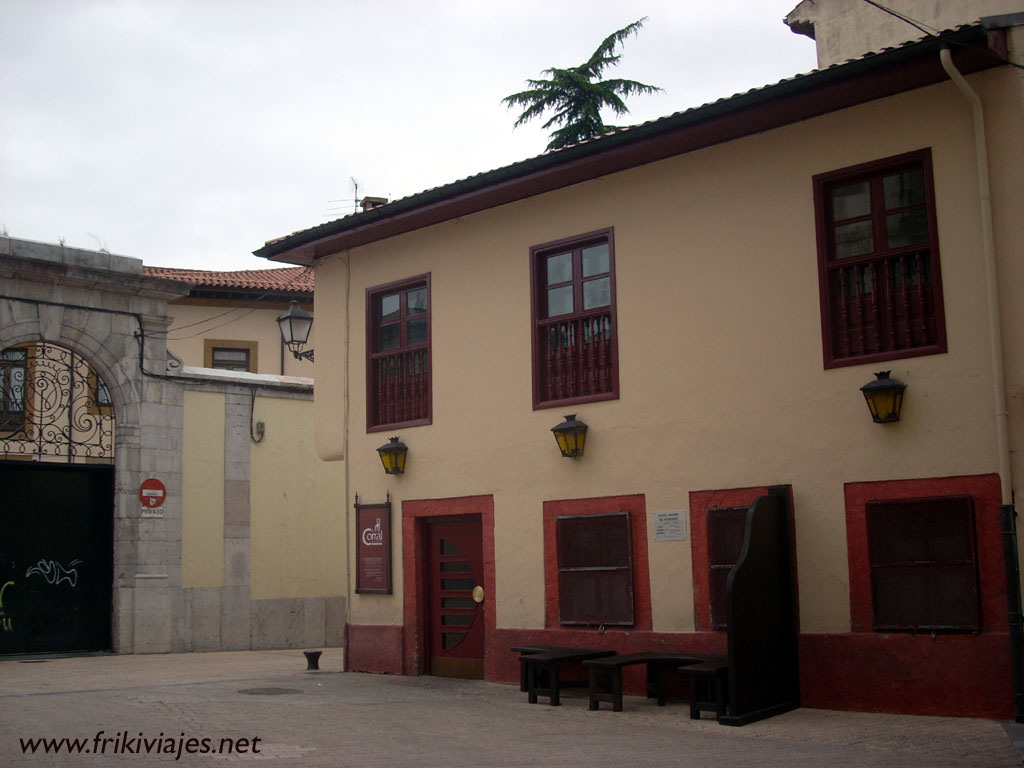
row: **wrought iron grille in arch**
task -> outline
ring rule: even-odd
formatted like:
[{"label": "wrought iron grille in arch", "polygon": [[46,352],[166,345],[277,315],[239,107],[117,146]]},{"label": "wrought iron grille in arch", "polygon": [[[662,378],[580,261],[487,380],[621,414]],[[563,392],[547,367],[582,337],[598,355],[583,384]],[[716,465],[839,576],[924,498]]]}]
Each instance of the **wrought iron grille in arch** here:
[{"label": "wrought iron grille in arch", "polygon": [[82,357],[69,349],[45,342],[36,342],[6,348],[0,354],[0,459],[77,463],[114,463],[114,414],[109,390],[101,378]]}]

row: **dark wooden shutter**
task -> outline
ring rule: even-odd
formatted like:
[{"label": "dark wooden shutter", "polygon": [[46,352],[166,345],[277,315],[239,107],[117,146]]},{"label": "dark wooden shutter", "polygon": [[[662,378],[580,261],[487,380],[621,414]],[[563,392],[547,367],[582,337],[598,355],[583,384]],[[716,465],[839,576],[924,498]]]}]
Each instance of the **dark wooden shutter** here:
[{"label": "dark wooden shutter", "polygon": [[875,629],[881,631],[975,631],[980,629],[976,549],[973,504],[969,495],[931,499],[869,502],[866,507],[868,539],[871,570]]},{"label": "dark wooden shutter", "polygon": [[707,520],[710,604],[712,629],[727,629],[726,606],[726,582],[729,573],[739,558],[741,552],[745,531],[748,507],[729,507],[727,508],[709,508],[706,514]]},{"label": "dark wooden shutter", "polygon": [[561,516],[555,519],[558,555],[560,623],[565,624],[632,626],[634,621],[631,526],[628,511],[613,514]]}]

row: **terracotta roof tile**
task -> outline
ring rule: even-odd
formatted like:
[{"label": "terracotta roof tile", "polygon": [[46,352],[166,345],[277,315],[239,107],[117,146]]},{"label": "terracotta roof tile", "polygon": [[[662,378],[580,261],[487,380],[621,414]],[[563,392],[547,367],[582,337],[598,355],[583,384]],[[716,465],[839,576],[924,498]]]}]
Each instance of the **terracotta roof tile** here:
[{"label": "terracotta roof tile", "polygon": [[296,293],[312,293],[314,288],[314,277],[311,269],[304,267],[298,267],[258,270],[224,271],[215,271],[144,266],[144,274],[148,276],[169,279],[189,283],[197,287],[255,290]]}]

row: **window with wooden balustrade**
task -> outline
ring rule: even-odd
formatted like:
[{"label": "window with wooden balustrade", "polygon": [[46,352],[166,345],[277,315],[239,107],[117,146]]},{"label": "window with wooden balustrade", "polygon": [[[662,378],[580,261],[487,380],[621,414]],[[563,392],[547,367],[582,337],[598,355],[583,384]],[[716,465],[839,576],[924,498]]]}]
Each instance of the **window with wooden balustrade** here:
[{"label": "window with wooden balustrade", "polygon": [[534,408],[560,407],[568,404],[618,398],[618,387],[613,230],[609,228],[531,248],[531,274],[534,329],[533,344],[533,382]]},{"label": "window with wooden balustrade", "polygon": [[431,387],[430,274],[403,281],[367,289],[367,423],[368,432],[431,423],[432,405]]},{"label": "window with wooden balustrade", "polygon": [[930,149],[926,149],[813,177],[818,240],[819,274],[824,360],[825,368],[945,352],[946,342]]}]

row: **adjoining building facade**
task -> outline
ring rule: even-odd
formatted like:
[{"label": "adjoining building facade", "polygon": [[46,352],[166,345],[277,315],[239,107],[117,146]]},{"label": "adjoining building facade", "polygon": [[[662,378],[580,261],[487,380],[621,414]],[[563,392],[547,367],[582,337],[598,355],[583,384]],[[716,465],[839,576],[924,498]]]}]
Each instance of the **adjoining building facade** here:
[{"label": "adjoining building facade", "polygon": [[[317,345],[316,446],[321,459],[347,462],[351,581],[347,658],[350,669],[407,674],[456,674],[512,682],[519,675],[513,646],[535,643],[645,649],[725,650],[721,591],[737,553],[737,512],[770,487],[788,490],[795,533],[801,701],[808,706],[997,717],[1013,717],[1014,691],[1007,586],[1000,511],[1012,510],[1013,478],[1024,478],[1024,313],[1013,289],[1023,284],[1020,143],[1024,97],[1020,69],[1024,30],[1019,20],[970,26],[615,133],[268,242],[256,255],[316,270],[316,327],[332,329]],[[860,390],[882,372],[905,387],[899,421],[875,424]],[[581,457],[562,458],[551,429],[576,420],[589,425]],[[394,437],[409,448],[403,474],[384,474],[377,450]],[[968,97],[976,93],[985,122],[980,135]]]},{"label": "adjoining building facade", "polygon": [[[111,254],[0,237],[0,522],[0,654],[111,650],[124,653],[342,646],[347,606],[344,528],[335,503],[343,495],[344,465],[318,462],[309,437],[313,427],[312,379],[187,365],[168,351],[168,330],[181,323],[173,304],[188,297],[191,286],[147,273],[139,260]],[[271,316],[269,333],[279,334]]]},{"label": "adjoining building facade", "polygon": [[275,320],[296,300],[306,310],[312,309],[313,283],[312,270],[300,267],[258,270],[218,271],[144,266],[144,275],[189,283],[189,294],[171,301],[168,310],[173,319],[166,335],[167,349],[189,366],[289,376],[312,377],[311,361],[298,361],[286,350]]}]

